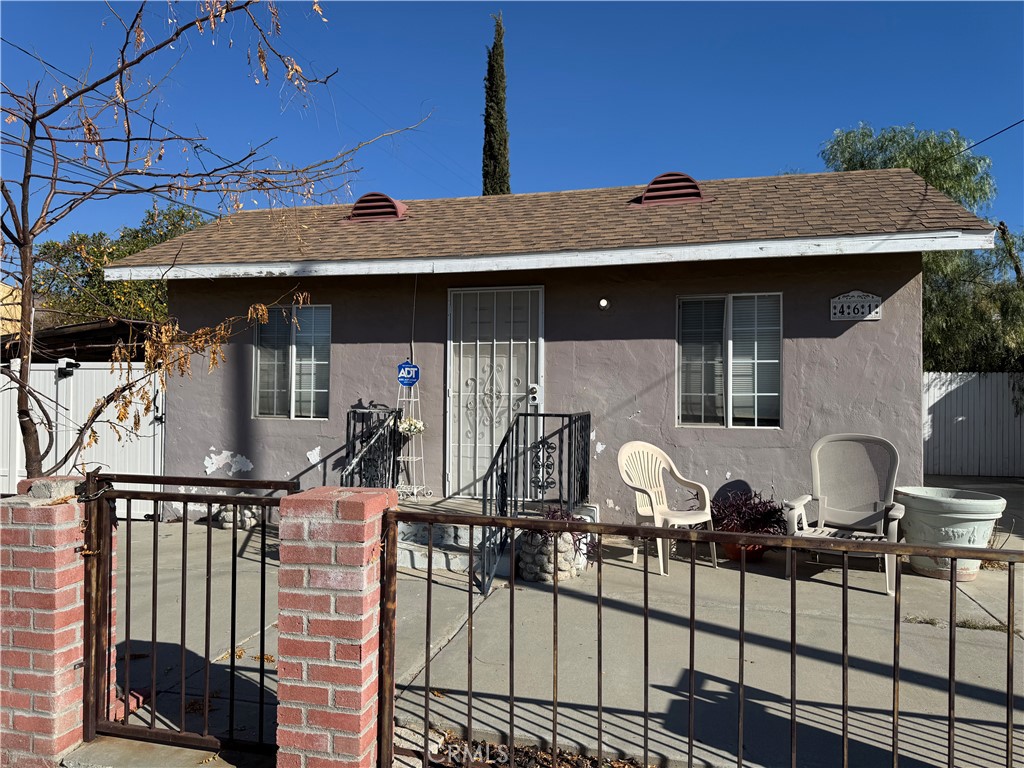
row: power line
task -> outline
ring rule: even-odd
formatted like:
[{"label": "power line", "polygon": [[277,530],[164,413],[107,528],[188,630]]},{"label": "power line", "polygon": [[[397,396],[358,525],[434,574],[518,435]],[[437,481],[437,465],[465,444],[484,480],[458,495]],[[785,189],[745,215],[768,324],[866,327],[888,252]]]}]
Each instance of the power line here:
[{"label": "power line", "polygon": [[[49,61],[38,54],[34,54],[17,44],[11,42],[0,35],[0,42],[10,46],[23,53],[33,59],[40,62],[45,66],[75,81],[80,83],[77,77]],[[151,124],[172,134],[177,134],[175,130],[163,124],[135,109],[128,106],[126,102],[119,105],[127,112],[131,112]],[[110,96],[96,88],[95,91],[100,97],[109,101]]]},{"label": "power line", "polygon": [[[126,179],[117,179],[120,183],[137,191],[179,206],[187,208],[213,218],[217,218],[222,214],[208,210],[187,202],[183,199],[180,200],[164,193],[148,190]],[[100,171],[73,158],[57,153],[55,154],[57,159],[89,173],[100,180],[108,177]],[[54,158],[54,152],[50,149],[39,145],[35,150]],[[5,131],[0,134],[9,141],[20,139]],[[5,151],[20,157],[24,156],[20,154],[9,149]]]},{"label": "power line", "polygon": [[[340,121],[337,114],[337,105],[331,88],[336,88],[351,99],[376,118],[389,130],[395,123],[387,119],[335,80],[325,85],[325,89],[333,107],[336,126],[340,122],[350,128],[353,132],[358,133],[354,127],[344,121]],[[453,176],[465,183],[472,184],[469,180],[453,167],[446,164],[429,152],[416,141],[417,136],[416,132],[410,131],[407,137],[410,146],[435,163]],[[403,159],[396,153],[392,153],[390,157],[423,178],[438,186],[453,192],[452,188],[432,177],[427,175]],[[467,173],[471,173],[462,164],[442,150],[439,146],[435,146],[436,151],[450,160]],[[302,51],[284,39],[281,46],[290,50],[297,56],[301,55]]]},{"label": "power line", "polygon": [[990,140],[991,139],[1024,123],[1024,117],[1016,122],[998,131],[983,139],[973,143],[954,153],[938,161],[938,163],[943,163]]}]

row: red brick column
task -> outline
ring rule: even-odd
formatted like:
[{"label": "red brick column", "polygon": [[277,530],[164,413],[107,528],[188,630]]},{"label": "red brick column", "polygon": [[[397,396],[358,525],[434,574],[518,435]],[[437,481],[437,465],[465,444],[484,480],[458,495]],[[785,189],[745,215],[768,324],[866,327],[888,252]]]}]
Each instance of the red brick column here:
[{"label": "red brick column", "polygon": [[83,661],[84,577],[83,559],[74,549],[83,544],[82,507],[76,503],[52,504],[53,499],[14,497],[0,502],[0,703],[0,763],[5,767],[49,767],[58,765],[64,754],[82,741],[83,674],[79,664]]},{"label": "red brick column", "polygon": [[279,590],[278,707],[278,768],[366,768],[376,763],[380,587],[380,543],[383,510],[398,503],[395,491],[320,488],[284,498],[281,505]]}]

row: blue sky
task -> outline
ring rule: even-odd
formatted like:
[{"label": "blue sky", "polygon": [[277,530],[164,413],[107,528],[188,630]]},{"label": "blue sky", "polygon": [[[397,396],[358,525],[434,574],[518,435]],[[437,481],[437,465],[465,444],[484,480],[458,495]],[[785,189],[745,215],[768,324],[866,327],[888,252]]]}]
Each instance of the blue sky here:
[{"label": "blue sky", "polygon": [[[679,170],[701,179],[822,171],[818,150],[834,131],[865,121],[878,127],[910,123],[936,131],[954,128],[976,141],[1024,118],[1024,3],[582,3],[323,3],[326,25],[313,15],[307,2],[283,3],[284,50],[319,71],[340,70],[307,108],[290,102],[276,72],[267,86],[251,84],[243,44],[210,46],[208,38],[196,38],[162,89],[161,119],[181,128],[198,127],[224,155],[276,136],[276,155],[299,164],[432,115],[420,128],[360,151],[351,196],[379,190],[399,199],[479,195],[485,53],[494,33],[490,13],[504,14],[512,188],[516,193],[645,183],[660,172]],[[2,35],[72,73],[82,70],[92,52],[97,68],[110,62],[114,20],[101,2],[58,3],[5,0],[0,7]],[[1017,126],[976,150],[992,157],[999,194],[990,214],[1024,230],[1024,126]],[[135,198],[91,204],[47,234],[59,238],[71,231],[112,231],[138,222],[147,203]],[[1,64],[4,83],[16,88],[39,75],[31,59],[4,44]],[[3,154],[4,177],[11,173],[11,157]],[[167,5],[156,2],[154,13],[165,14]],[[216,209],[215,198],[198,204]]]}]

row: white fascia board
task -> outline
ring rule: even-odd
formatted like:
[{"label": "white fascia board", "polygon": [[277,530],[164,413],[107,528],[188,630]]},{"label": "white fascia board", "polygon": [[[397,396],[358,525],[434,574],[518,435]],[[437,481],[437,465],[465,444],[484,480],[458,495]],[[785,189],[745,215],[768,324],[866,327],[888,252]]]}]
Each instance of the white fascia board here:
[{"label": "white fascia board", "polygon": [[953,231],[817,238],[802,238],[603,250],[462,257],[411,257],[390,259],[334,260],[329,259],[282,262],[131,267],[111,267],[104,270],[106,280],[249,278],[468,273],[497,271],[654,264],[706,261],[728,261],[746,259],[928,251],[991,249],[994,245],[994,230],[986,232]]}]

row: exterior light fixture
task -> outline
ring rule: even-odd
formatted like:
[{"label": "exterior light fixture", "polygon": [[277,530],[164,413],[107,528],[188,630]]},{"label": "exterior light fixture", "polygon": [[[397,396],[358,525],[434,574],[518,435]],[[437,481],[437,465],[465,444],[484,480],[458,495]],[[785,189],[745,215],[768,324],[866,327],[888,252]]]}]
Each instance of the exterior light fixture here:
[{"label": "exterior light fixture", "polygon": [[609,309],[610,305],[609,299],[603,297],[599,299],[598,304],[599,309],[603,311]]}]

